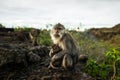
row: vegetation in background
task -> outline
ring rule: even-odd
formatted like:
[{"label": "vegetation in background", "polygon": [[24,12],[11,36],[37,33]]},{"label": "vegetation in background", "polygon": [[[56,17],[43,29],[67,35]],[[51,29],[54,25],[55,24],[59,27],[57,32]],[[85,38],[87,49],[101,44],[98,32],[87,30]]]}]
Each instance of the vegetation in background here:
[{"label": "vegetation in background", "polygon": [[39,39],[40,37],[39,41],[41,45],[51,46],[52,45],[52,41],[50,37],[50,33],[49,35],[50,31],[44,30],[43,30],[40,32]]},{"label": "vegetation in background", "polygon": [[118,24],[110,28],[95,28],[89,29],[89,33],[93,35],[97,38],[105,41],[109,43],[110,44],[115,45],[113,46],[118,46],[119,45],[120,47],[120,40],[119,42],[120,38],[120,24]]},{"label": "vegetation in background", "polygon": [[119,44],[114,45],[102,40],[100,40],[96,38],[90,34],[88,34],[86,30],[86,32],[78,32],[80,33],[73,31],[71,32],[70,32],[75,38],[77,40],[80,47],[80,50],[81,54],[87,54],[89,57],[89,59],[85,68],[84,67],[85,72],[94,77],[95,79],[100,80],[119,80],[120,78],[120,73],[119,75],[120,70],[119,65],[120,67],[120,51]]},{"label": "vegetation in background", "polygon": [[33,29],[35,28],[30,27],[32,28],[25,27],[21,28],[23,27],[18,26],[15,28],[14,29],[16,32],[23,31],[29,32]]},{"label": "vegetation in background", "polygon": [[120,49],[118,48],[114,48],[109,50],[104,54],[106,55],[104,55],[106,60],[104,60],[104,61],[100,63],[95,60],[91,59],[90,58],[87,64],[85,69],[87,73],[93,76],[94,77],[96,78],[94,79],[101,80],[120,80],[120,73],[119,75],[120,70],[119,65],[120,67]]}]

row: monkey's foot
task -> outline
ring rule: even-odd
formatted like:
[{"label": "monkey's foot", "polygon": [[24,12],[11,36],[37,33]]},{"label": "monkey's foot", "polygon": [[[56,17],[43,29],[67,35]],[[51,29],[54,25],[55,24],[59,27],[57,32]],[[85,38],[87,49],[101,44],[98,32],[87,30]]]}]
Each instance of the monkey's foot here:
[{"label": "monkey's foot", "polygon": [[52,69],[52,68],[49,64],[48,69]]},{"label": "monkey's foot", "polygon": [[60,70],[60,71],[65,69],[61,67],[53,67],[49,65],[48,68],[49,69],[56,70]]}]

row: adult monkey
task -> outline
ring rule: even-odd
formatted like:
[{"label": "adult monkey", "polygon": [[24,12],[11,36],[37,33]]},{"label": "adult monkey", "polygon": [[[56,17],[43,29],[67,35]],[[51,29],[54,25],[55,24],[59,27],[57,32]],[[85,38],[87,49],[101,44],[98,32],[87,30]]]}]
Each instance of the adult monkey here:
[{"label": "adult monkey", "polygon": [[[59,23],[55,25],[51,31],[51,32],[50,34],[53,41],[54,45],[49,54],[51,58],[51,61],[49,67],[50,69],[50,67],[55,69],[59,69],[60,68],[55,66],[61,66],[65,69],[73,69],[75,65],[78,61],[78,59],[79,47],[77,43],[71,35],[67,32],[66,33],[65,27],[61,24]],[[54,47],[58,48],[58,51],[55,52],[54,49]]]}]

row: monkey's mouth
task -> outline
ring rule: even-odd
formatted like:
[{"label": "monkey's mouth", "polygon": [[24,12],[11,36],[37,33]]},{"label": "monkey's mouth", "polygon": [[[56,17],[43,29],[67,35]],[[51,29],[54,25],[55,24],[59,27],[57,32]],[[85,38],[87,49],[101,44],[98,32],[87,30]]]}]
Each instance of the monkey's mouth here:
[{"label": "monkey's mouth", "polygon": [[53,35],[57,38],[61,36],[59,34],[55,34]]}]

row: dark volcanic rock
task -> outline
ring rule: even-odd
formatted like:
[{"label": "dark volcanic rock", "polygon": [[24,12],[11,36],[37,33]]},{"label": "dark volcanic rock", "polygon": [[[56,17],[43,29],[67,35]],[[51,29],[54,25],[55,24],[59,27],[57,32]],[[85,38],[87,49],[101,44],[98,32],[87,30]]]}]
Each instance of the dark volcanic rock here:
[{"label": "dark volcanic rock", "polygon": [[[6,79],[20,80],[27,79],[27,75],[30,74],[35,71],[39,70],[39,69],[41,66],[41,64],[44,68],[44,66],[48,66],[49,64],[49,59],[47,55],[49,53],[49,49],[46,47],[36,46],[38,47],[25,47],[18,44],[17,45],[13,44],[5,43],[0,43],[0,80],[8,80]],[[44,55],[44,59],[43,57]],[[46,55],[46,59],[45,57]]]},{"label": "dark volcanic rock", "polygon": [[49,53],[49,49],[47,47],[35,46],[37,47],[32,47],[26,48],[28,47],[24,48],[26,47],[20,47],[22,46],[12,44],[4,43],[0,43],[0,66],[5,65],[3,64],[12,63],[10,62],[15,63],[28,63],[29,65],[29,62],[38,62],[42,59],[40,58],[43,57]]},{"label": "dark volcanic rock", "polygon": [[40,57],[40,56],[36,54],[31,51],[31,52],[28,53],[27,56],[29,62],[39,62],[41,58]]},{"label": "dark volcanic rock", "polygon": [[49,49],[50,48],[38,46],[32,47],[27,48],[19,46],[20,45],[6,44],[0,44],[0,80],[95,80],[90,77],[90,76],[85,73],[83,73],[80,71],[80,67],[82,66],[76,66],[76,70],[74,71],[67,71],[62,69],[56,70],[52,69],[48,69],[49,64],[50,60],[49,55],[48,57]]},{"label": "dark volcanic rock", "polygon": [[[23,49],[17,48],[19,47],[12,46],[8,44],[3,44],[1,45],[0,46],[0,66],[1,66],[5,64],[13,62],[14,63],[25,63],[26,61],[26,56],[25,58],[26,51]],[[3,45],[3,46],[2,47],[2,45]]]},{"label": "dark volcanic rock", "polygon": [[49,51],[49,49],[45,46],[33,46],[35,47],[30,47],[29,50],[38,55],[42,57],[45,57],[43,56],[48,55]]},{"label": "dark volcanic rock", "polygon": [[0,33],[1,31],[4,32],[14,32],[14,29],[12,28],[0,28]]}]

